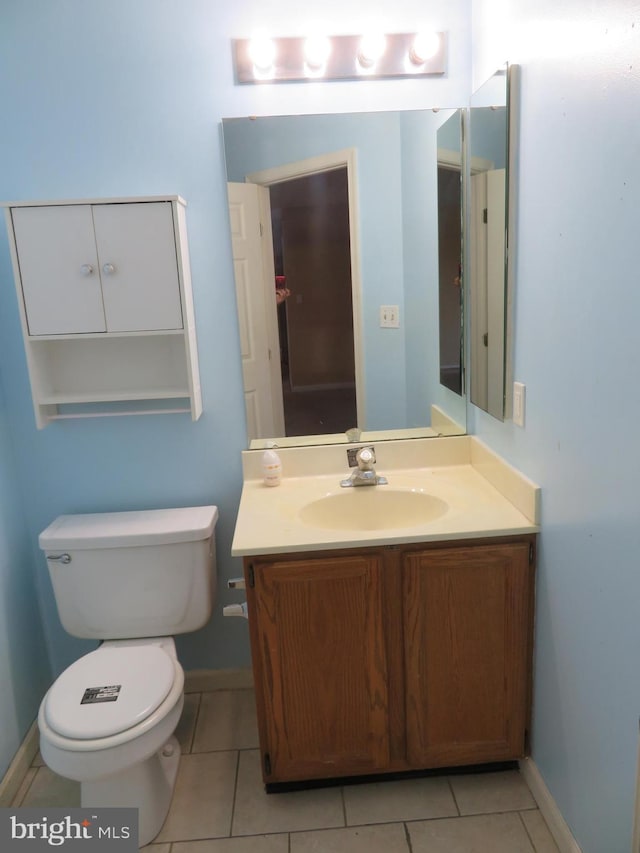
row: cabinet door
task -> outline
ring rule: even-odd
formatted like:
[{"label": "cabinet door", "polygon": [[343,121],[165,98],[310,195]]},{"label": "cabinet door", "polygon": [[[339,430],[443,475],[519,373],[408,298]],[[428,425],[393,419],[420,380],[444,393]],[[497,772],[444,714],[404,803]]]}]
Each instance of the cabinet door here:
[{"label": "cabinet door", "polygon": [[183,327],[171,202],[94,204],[93,213],[107,327],[109,332],[178,329]]},{"label": "cabinet door", "polygon": [[529,694],[532,581],[528,542],[420,551],[406,555],[404,564],[405,658],[407,737],[408,760],[413,766],[432,767],[515,759],[523,754]]},{"label": "cabinet door", "polygon": [[11,210],[28,330],[31,336],[56,334],[106,331],[91,209],[87,204],[14,208]]},{"label": "cabinet door", "polygon": [[381,556],[366,555],[255,563],[254,613],[253,649],[258,698],[261,707],[265,781],[272,782],[368,773],[385,768],[389,760],[387,673],[382,621]]}]

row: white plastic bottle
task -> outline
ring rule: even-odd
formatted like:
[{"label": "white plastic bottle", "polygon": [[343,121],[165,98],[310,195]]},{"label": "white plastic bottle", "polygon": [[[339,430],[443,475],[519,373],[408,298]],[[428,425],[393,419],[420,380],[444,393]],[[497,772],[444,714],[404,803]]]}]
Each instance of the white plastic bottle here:
[{"label": "white plastic bottle", "polygon": [[280,485],[282,476],[282,467],[279,455],[273,449],[269,449],[264,452],[262,460],[263,476],[265,485],[270,486],[276,486]]}]

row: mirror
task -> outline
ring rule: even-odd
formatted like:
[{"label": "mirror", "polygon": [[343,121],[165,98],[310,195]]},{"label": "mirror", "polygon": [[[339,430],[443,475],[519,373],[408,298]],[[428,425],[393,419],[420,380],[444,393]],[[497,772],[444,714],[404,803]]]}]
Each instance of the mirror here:
[{"label": "mirror", "polygon": [[[250,447],[335,442],[464,433],[466,415],[460,380],[457,392],[440,382],[438,251],[438,129],[458,111],[419,111],[223,119],[223,133]],[[460,349],[460,325],[450,350]]]},{"label": "mirror", "polygon": [[506,391],[509,386],[506,373],[508,344],[507,307],[513,257],[509,244],[509,184],[513,177],[509,166],[514,142],[510,135],[511,118],[510,99],[510,82],[516,66],[504,66],[472,95],[469,113],[468,147],[469,157],[469,203],[468,216],[469,238],[469,301],[470,399],[472,403],[500,420],[505,418]]}]

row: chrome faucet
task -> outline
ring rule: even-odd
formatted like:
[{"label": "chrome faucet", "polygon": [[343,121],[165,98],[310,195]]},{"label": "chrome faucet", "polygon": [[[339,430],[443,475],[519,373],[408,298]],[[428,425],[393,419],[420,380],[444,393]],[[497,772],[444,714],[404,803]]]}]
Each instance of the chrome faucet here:
[{"label": "chrome faucet", "polygon": [[367,447],[361,447],[356,454],[356,458],[357,466],[349,477],[340,481],[340,486],[344,488],[359,486],[371,486],[388,484],[387,478],[377,475],[373,466],[375,458],[372,448]]}]

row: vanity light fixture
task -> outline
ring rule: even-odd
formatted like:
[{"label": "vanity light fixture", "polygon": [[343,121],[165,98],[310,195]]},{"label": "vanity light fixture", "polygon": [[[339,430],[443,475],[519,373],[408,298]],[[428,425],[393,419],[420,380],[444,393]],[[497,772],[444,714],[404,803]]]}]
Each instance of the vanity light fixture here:
[{"label": "vanity light fixture", "polygon": [[433,32],[421,32],[416,34],[411,48],[409,52],[409,59],[415,65],[421,65],[436,55],[440,48],[440,34]]},{"label": "vanity light fixture", "polygon": [[431,75],[442,75],[446,72],[447,45],[446,32],[430,33],[426,32],[327,36],[315,35],[307,37],[277,37],[233,40],[234,66],[237,83],[348,80],[379,78],[415,77]]},{"label": "vanity light fixture", "polygon": [[320,72],[325,67],[331,53],[332,46],[331,41],[327,36],[321,35],[307,37],[304,44],[304,54],[305,62],[311,72]]},{"label": "vanity light fixture", "polygon": [[255,37],[249,42],[248,49],[248,55],[255,73],[261,77],[270,73],[274,65],[277,50],[274,41],[267,37]]},{"label": "vanity light fixture", "polygon": [[383,33],[367,33],[361,38],[357,59],[360,66],[364,69],[368,70],[373,68],[380,59],[384,56],[386,49],[386,39]]}]

